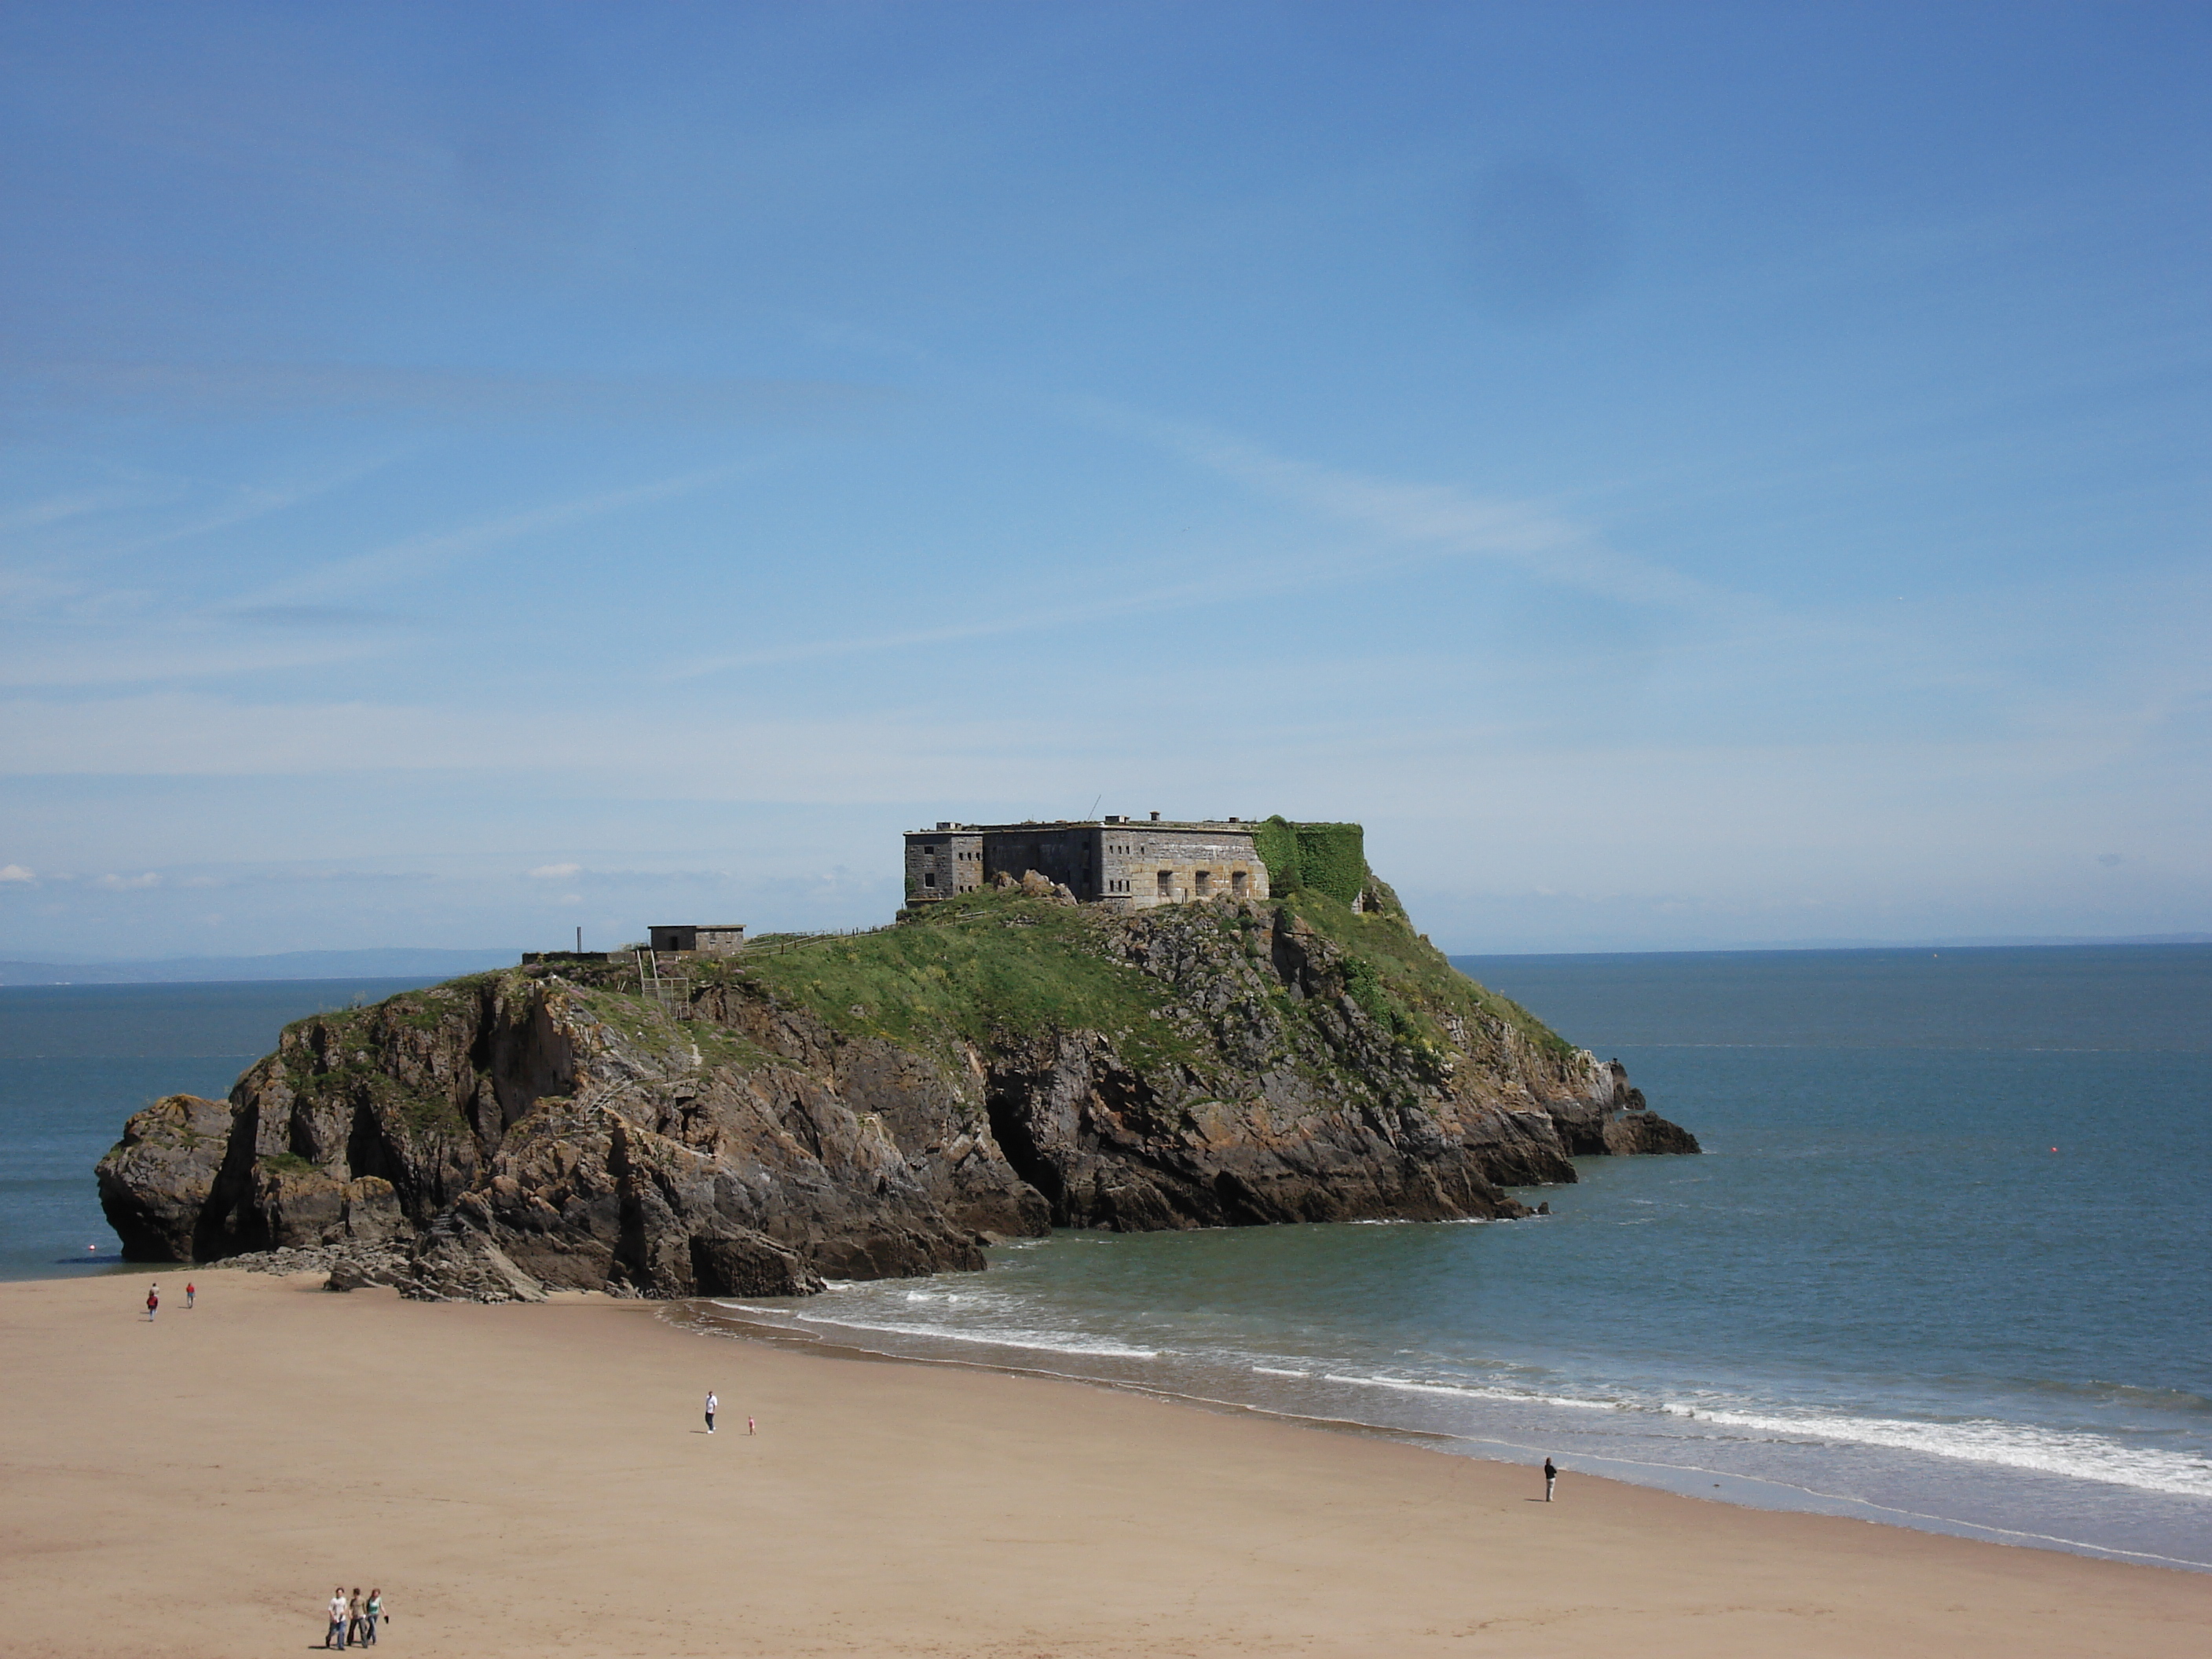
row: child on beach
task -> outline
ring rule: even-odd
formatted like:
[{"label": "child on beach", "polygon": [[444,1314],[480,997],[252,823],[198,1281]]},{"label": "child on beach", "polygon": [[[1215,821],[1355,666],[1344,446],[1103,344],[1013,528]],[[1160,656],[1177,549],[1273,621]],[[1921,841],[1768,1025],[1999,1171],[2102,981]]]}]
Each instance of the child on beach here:
[{"label": "child on beach", "polygon": [[155,1320],[159,1304],[158,1285],[149,1286],[145,1304],[148,1321],[151,1322]]},{"label": "child on beach", "polygon": [[186,1305],[188,1311],[193,1307],[196,1292],[196,1287],[194,1284],[188,1281],[185,1290]]}]

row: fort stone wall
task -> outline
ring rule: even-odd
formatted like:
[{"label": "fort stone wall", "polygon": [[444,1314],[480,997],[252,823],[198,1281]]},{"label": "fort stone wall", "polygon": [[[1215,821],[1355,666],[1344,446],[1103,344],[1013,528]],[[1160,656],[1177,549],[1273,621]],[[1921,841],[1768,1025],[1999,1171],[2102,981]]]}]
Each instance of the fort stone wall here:
[{"label": "fort stone wall", "polygon": [[908,833],[905,838],[905,889],[908,902],[927,902],[978,889],[985,879],[983,834],[970,828],[942,822],[934,830]]},{"label": "fort stone wall", "polygon": [[1101,827],[1101,884],[1096,897],[1117,908],[1132,909],[1224,896],[1266,900],[1270,895],[1266,866],[1258,855],[1249,830],[1223,823],[1121,823]]},{"label": "fort stone wall", "polygon": [[1096,821],[1058,821],[996,825],[940,824],[935,830],[910,832],[906,837],[905,887],[908,902],[926,902],[965,891],[1001,876],[1015,881],[1032,872],[1066,888],[1080,901],[1130,909],[1222,896],[1265,898],[1270,896],[1267,869],[1255,848],[1250,826],[1239,821],[1170,822],[1109,817]]}]

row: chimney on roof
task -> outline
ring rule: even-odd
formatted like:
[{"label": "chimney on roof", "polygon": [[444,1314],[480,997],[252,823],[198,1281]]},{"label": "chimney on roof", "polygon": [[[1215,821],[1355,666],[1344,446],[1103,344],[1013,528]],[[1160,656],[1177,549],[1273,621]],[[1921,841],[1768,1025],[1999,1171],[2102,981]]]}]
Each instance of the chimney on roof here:
[{"label": "chimney on roof", "polygon": [[1150,814],[1151,820],[1154,822],[1158,822],[1160,818],[1160,812],[1157,811],[1152,811]]}]

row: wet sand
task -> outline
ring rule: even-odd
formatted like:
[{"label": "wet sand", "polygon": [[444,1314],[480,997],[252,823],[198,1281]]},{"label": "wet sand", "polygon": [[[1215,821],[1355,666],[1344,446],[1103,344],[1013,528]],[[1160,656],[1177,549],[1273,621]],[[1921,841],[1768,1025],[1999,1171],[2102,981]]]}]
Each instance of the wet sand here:
[{"label": "wet sand", "polygon": [[[1213,1654],[1717,1656],[2197,1655],[2212,1641],[2212,1577],[1700,1501],[1566,1474],[1550,1507],[1534,1471],[1052,1381],[958,1369],[844,1360],[678,1332],[646,1305],[575,1296],[542,1306],[427,1305],[233,1272],[198,1272],[199,1307],[182,1309],[183,1274],[162,1273],[163,1310],[143,1321],[144,1278],[0,1284],[0,1648],[15,1656],[283,1654],[318,1645],[332,1584],[385,1589],[387,1654],[1161,1656]],[[706,1436],[699,1408],[709,1386],[721,1396],[721,1431]]]}]

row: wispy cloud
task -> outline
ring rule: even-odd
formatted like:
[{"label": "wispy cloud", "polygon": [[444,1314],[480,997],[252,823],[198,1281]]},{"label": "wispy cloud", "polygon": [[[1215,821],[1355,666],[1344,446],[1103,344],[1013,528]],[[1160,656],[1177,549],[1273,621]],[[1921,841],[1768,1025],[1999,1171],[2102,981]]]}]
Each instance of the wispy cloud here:
[{"label": "wispy cloud", "polygon": [[1340,527],[1325,548],[1298,556],[1217,562],[1207,577],[1142,586],[1119,596],[1006,612],[929,627],[797,641],[700,659],[670,671],[673,680],[813,659],[931,647],[1248,600],[1257,586],[1274,594],[1357,581],[1443,560],[1492,559],[1512,563],[1536,577],[1617,601],[1704,611],[1744,611],[1747,601],[1664,567],[1613,551],[1595,532],[1534,503],[1481,498],[1455,487],[1382,478],[1279,455],[1245,440],[1201,427],[1168,422],[1099,404],[1077,405],[1083,419],[1139,436],[1256,493],[1305,509]]},{"label": "wispy cloud", "polygon": [[278,514],[369,477],[391,464],[401,450],[388,448],[307,477],[283,482],[234,484],[213,495],[177,478],[138,477],[105,491],[84,493],[63,504],[50,500],[0,514],[0,532],[15,561],[15,569],[0,573],[0,602],[17,609],[26,605],[99,604],[95,576],[82,574]]},{"label": "wispy cloud", "polygon": [[729,462],[643,483],[516,511],[451,529],[423,532],[321,567],[289,580],[273,584],[240,601],[240,609],[254,610],[307,605],[421,575],[431,569],[535,535],[629,508],[663,501],[720,483],[764,465],[757,459]]},{"label": "wispy cloud", "polygon": [[886,387],[825,380],[536,374],[322,362],[231,363],[70,362],[18,365],[13,374],[16,398],[52,404],[114,406],[194,420],[273,418],[317,413],[469,423],[524,422],[683,425],[788,423],[870,408],[893,396]]},{"label": "wispy cloud", "polygon": [[1275,591],[1326,576],[1326,567],[1316,563],[1304,574],[1276,561],[1261,571],[1244,566],[1226,567],[1204,580],[1164,584],[1137,594],[1067,605],[1038,608],[928,628],[796,642],[702,659],[671,670],[668,678],[681,680],[734,669],[951,644],[1094,623],[1109,619],[1200,606],[1249,595],[1255,578],[1263,575]]},{"label": "wispy cloud", "polygon": [[0,533],[30,528],[39,528],[98,511],[110,503],[107,498],[95,492],[81,492],[74,495],[50,497],[0,512]]},{"label": "wispy cloud", "polygon": [[308,668],[326,668],[340,661],[370,655],[374,647],[369,642],[272,638],[247,641],[213,635],[181,622],[156,629],[135,629],[92,641],[67,636],[50,637],[22,652],[0,656],[0,686],[27,689],[143,684],[154,682],[198,680]]},{"label": "wispy cloud", "polygon": [[1594,530],[1534,502],[1475,495],[1457,486],[1386,478],[1282,455],[1242,438],[1199,425],[1170,422],[1095,402],[1079,406],[1093,421],[1146,440],[1258,493],[1378,535],[1390,547],[1438,557],[1496,559],[1515,564],[1538,578],[1618,601],[1702,611],[1741,606],[1741,599],[1656,562],[1618,552]]},{"label": "wispy cloud", "polygon": [[422,619],[416,615],[357,605],[295,604],[230,606],[214,614],[264,627],[300,629],[387,629],[413,625]]},{"label": "wispy cloud", "polygon": [[[152,592],[89,592],[83,581],[27,579],[12,586],[0,579],[0,603],[43,620],[34,644],[0,659],[0,684],[21,687],[144,684],[321,666],[374,654],[387,647],[378,641],[419,619],[357,601],[361,594],[529,538],[592,519],[675,498],[768,464],[750,458],[593,495],[573,497],[399,539],[210,605],[161,608]],[[328,478],[293,489],[245,491],[223,510],[108,552],[128,553],[280,509],[343,480]]]}]

